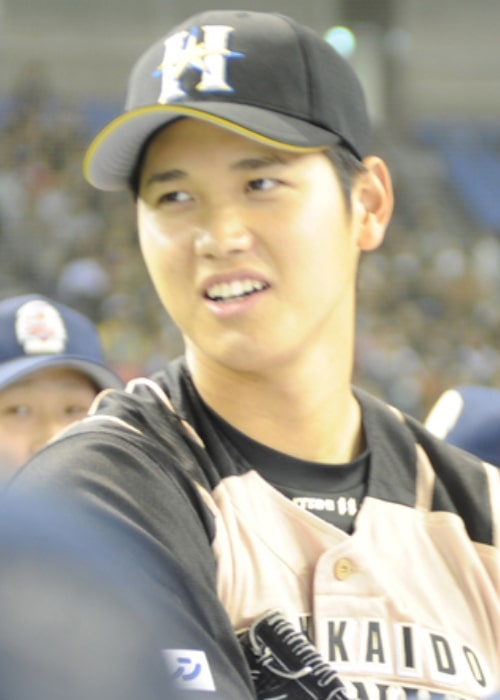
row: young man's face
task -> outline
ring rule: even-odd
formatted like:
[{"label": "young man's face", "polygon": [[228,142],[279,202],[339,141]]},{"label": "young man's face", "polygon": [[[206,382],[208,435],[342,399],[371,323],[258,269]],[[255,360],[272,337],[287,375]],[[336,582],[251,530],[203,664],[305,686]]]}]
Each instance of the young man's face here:
[{"label": "young man's face", "polygon": [[328,158],[322,153],[299,155],[263,145],[199,120],[182,119],[160,132],[150,144],[142,167],[137,210],[140,241],[145,261],[162,302],[182,332],[191,353],[239,371],[252,371],[280,366],[325,341],[331,345],[332,338],[338,338],[353,321],[355,280],[359,249],[356,238],[356,215],[349,215],[339,183]]},{"label": "young man's face", "polygon": [[85,415],[97,393],[93,384],[87,376],[76,370],[64,368],[54,368],[39,371],[0,391],[0,482],[4,480],[24,463],[62,428]]}]

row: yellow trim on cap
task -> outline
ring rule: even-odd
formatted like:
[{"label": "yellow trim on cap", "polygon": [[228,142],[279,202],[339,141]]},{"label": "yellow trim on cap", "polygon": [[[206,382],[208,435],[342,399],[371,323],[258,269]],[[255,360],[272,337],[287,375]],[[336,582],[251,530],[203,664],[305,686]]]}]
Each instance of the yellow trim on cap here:
[{"label": "yellow trim on cap", "polygon": [[260,134],[226,119],[195,108],[181,105],[156,105],[136,109],[125,113],[116,118],[105,127],[99,133],[91,143],[85,155],[83,165],[84,175],[88,175],[90,161],[103,141],[122,124],[132,120],[144,114],[150,114],[159,112],[174,113],[188,117],[192,117],[215,124],[252,140],[274,147],[298,153],[309,153],[327,150],[332,144],[327,144],[319,146],[300,146],[282,142]]}]

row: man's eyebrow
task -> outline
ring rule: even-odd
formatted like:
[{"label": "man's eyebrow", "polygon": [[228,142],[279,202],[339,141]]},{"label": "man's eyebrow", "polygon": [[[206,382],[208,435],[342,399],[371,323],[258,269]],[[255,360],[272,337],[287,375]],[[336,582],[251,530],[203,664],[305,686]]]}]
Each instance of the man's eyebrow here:
[{"label": "man's eyebrow", "polygon": [[[245,157],[238,160],[232,165],[230,169],[236,171],[255,170],[266,166],[279,164],[281,165],[287,163],[286,159],[277,154],[268,155]],[[188,173],[184,170],[172,168],[168,170],[156,172],[149,176],[145,184],[146,187],[156,183],[164,183],[181,180],[188,177]]]},{"label": "man's eyebrow", "polygon": [[286,159],[277,154],[269,154],[271,155],[254,156],[243,158],[234,163],[231,167],[232,170],[253,170],[272,165],[282,165],[286,163]]},{"label": "man's eyebrow", "polygon": [[149,186],[155,183],[162,183],[179,180],[187,177],[187,173],[185,171],[178,169],[173,169],[154,173],[149,176],[144,186]]}]

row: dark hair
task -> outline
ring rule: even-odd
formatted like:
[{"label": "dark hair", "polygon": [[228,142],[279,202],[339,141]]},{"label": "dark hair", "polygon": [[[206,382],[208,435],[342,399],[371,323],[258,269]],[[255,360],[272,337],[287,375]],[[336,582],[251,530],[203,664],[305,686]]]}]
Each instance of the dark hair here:
[{"label": "dark hair", "polygon": [[163,129],[165,125],[161,125],[158,129],[154,130],[145,140],[141,147],[133,168],[128,178],[127,183],[128,187],[132,194],[135,200],[137,199],[139,190],[141,172],[148,147],[156,135]]},{"label": "dark hair", "polygon": [[346,203],[348,211],[351,212],[351,202],[350,195],[352,187],[357,175],[366,171],[366,167],[362,161],[349,150],[345,147],[341,146],[337,146],[326,150],[325,154],[330,161],[339,180]]},{"label": "dark hair", "polygon": [[[362,161],[344,146],[335,146],[324,152],[330,161],[339,179],[348,209],[350,212],[350,193],[355,177],[366,169]],[[142,168],[147,150],[151,142],[157,134],[163,128],[163,124],[159,129],[155,130],[145,141],[142,146],[134,166],[128,179],[128,186],[134,198],[137,199],[139,190],[140,178]]]}]

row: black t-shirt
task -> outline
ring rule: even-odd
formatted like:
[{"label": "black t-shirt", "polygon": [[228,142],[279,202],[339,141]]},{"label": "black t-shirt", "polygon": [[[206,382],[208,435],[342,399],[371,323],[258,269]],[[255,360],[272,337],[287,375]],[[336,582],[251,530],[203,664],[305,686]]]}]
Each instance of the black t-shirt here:
[{"label": "black t-shirt", "polygon": [[299,506],[348,533],[352,532],[354,520],[364,496],[368,473],[370,458],[369,450],[365,450],[356,460],[345,464],[327,464],[298,459],[268,447],[250,438],[229,424],[203,402],[200,397],[200,408],[209,416],[214,428],[223,440],[231,444],[252,468],[284,495],[289,498]]}]

